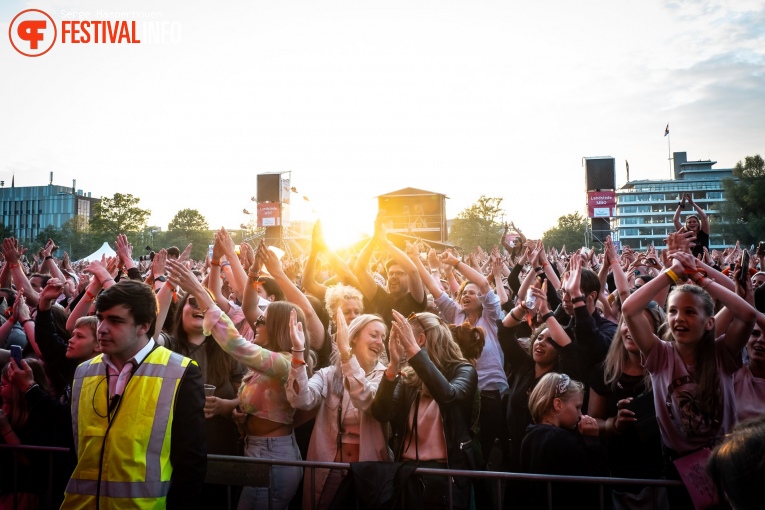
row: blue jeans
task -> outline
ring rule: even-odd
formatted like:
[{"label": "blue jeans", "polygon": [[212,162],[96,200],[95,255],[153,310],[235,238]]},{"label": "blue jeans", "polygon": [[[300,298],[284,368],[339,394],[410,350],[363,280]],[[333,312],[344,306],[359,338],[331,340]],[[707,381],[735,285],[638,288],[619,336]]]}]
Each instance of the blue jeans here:
[{"label": "blue jeans", "polygon": [[[244,454],[248,457],[264,459],[293,460],[302,460],[295,438],[294,433],[288,436],[270,437],[246,436]],[[286,509],[296,493],[303,474],[302,467],[293,466],[273,466],[271,472],[270,492],[273,499],[273,510],[279,510]],[[262,487],[244,487],[239,500],[238,510],[268,509],[269,488]]]}]

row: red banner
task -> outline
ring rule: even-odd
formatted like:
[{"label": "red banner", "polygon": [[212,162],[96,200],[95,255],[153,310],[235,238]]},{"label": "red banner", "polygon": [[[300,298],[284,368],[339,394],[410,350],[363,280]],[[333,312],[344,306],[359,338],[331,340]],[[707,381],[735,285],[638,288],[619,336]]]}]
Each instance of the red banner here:
[{"label": "red banner", "polygon": [[609,218],[615,216],[615,211],[616,199],[614,191],[588,191],[588,218]]},{"label": "red banner", "polygon": [[258,203],[257,218],[259,227],[280,226],[281,224],[281,208],[279,203],[274,203],[271,202],[267,203]]}]

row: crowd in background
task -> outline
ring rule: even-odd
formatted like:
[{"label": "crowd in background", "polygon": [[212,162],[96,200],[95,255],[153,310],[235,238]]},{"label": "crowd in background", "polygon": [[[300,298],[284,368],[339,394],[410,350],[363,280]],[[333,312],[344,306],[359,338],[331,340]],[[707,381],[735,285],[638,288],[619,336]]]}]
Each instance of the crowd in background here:
[{"label": "crowd in background", "polygon": [[[750,251],[737,245],[721,250],[709,249],[709,223],[702,212],[689,216],[661,245],[640,251],[625,246],[619,251],[609,237],[598,249],[543,246],[509,224],[493,249],[438,250],[419,240],[392,242],[379,215],[372,238],[360,251],[344,259],[326,245],[317,221],[309,254],[281,257],[264,242],[235,244],[224,228],[217,232],[206,261],[189,260],[190,248],[163,247],[149,261],[137,261],[124,234],[115,239],[116,256],[88,262],[73,262],[50,241],[36,254],[27,253],[14,237],[3,240],[0,273],[1,442],[9,444],[71,447],[71,454],[55,456],[53,506],[60,504],[77,460],[77,431],[89,425],[71,407],[78,365],[102,356],[101,316],[95,316],[101,294],[130,280],[152,288],[156,297],[156,319],[148,337],[199,366],[205,386],[203,433],[207,453],[273,459],[353,463],[351,471],[274,466],[270,487],[245,487],[238,496],[239,509],[276,507],[337,508],[363,501],[366,506],[405,502],[410,507],[447,508],[450,483],[453,508],[485,508],[501,500],[506,508],[547,508],[549,495],[555,507],[597,508],[600,496],[596,485],[559,483],[549,493],[544,483],[502,483],[502,490],[479,479],[412,473],[416,467],[630,478],[683,480],[691,489],[622,484],[607,489],[609,508],[693,508],[706,502],[724,508],[760,508],[759,481],[764,480],[765,410],[765,243]],[[9,476],[0,477],[0,508],[9,507],[14,498],[26,508],[39,508],[47,477],[47,458],[34,452],[0,450],[3,466],[19,465],[16,491]],[[226,503],[225,487],[204,484],[195,501],[202,507],[217,508]],[[22,351],[22,363],[12,360],[12,350]],[[389,490],[369,491],[369,483]]]}]

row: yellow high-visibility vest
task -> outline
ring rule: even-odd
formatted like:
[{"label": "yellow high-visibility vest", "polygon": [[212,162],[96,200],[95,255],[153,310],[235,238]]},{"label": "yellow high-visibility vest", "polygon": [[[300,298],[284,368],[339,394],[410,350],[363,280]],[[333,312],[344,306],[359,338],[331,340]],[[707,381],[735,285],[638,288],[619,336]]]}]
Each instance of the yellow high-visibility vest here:
[{"label": "yellow high-visibility vest", "polygon": [[163,347],[157,347],[147,355],[130,379],[119,402],[109,407],[107,368],[100,355],[80,365],[76,370],[72,392],[72,419],[78,459],[77,465],[66,488],[62,509],[94,509],[98,495],[101,509],[146,509],[165,508],[172,472],[170,450],[174,405],[181,380],[191,360]]}]

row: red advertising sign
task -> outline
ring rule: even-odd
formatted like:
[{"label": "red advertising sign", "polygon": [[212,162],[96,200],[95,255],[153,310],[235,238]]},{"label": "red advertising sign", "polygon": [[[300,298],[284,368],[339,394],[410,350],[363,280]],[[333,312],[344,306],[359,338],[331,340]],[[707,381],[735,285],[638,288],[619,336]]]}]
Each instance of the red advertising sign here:
[{"label": "red advertising sign", "polygon": [[281,208],[279,203],[273,203],[270,202],[266,203],[259,203],[257,211],[258,227],[281,226]]},{"label": "red advertising sign", "polygon": [[588,218],[609,218],[615,215],[615,211],[616,199],[614,191],[588,191]]}]

